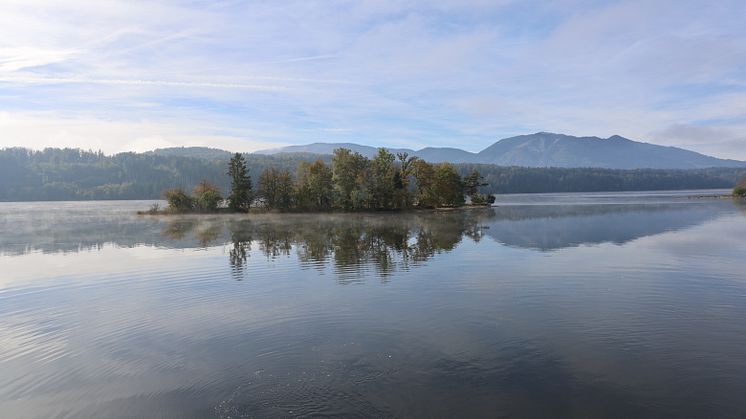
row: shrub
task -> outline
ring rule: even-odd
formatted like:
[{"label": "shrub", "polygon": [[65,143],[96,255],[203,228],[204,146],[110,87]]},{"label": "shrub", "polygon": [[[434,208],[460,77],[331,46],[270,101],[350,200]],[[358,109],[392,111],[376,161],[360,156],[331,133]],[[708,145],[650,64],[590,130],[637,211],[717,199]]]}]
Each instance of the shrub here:
[{"label": "shrub", "polygon": [[496,199],[494,195],[490,194],[484,194],[476,193],[470,196],[471,203],[474,205],[490,205],[494,203]]},{"label": "shrub", "polygon": [[165,191],[164,196],[168,203],[168,210],[174,212],[181,213],[194,211],[196,201],[181,188],[176,188]]},{"label": "shrub", "polygon": [[218,188],[206,181],[203,181],[195,187],[193,191],[194,197],[194,202],[197,210],[204,212],[215,212],[223,199]]}]

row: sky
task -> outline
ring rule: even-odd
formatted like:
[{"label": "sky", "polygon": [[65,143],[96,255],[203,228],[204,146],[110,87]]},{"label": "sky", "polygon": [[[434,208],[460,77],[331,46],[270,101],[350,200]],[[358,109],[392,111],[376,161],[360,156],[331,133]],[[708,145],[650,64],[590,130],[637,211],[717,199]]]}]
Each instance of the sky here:
[{"label": "sky", "polygon": [[236,1],[0,0],[0,147],[76,147],[113,153],[176,146],[207,146],[241,152],[311,142],[354,142],[367,145],[411,148],[449,146],[476,152],[503,138],[542,131],[605,137],[617,134],[640,141],[681,147],[724,158],[746,159],[746,0],[543,1],[479,0],[294,0]]}]

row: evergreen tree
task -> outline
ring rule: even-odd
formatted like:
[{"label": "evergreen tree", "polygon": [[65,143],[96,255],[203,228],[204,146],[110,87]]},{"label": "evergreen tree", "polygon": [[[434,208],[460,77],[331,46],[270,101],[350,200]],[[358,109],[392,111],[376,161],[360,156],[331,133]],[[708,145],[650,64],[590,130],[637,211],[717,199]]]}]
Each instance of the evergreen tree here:
[{"label": "evergreen tree", "polygon": [[228,206],[234,211],[247,211],[253,200],[252,182],[248,172],[245,159],[242,154],[237,153],[229,160],[228,173],[231,179],[231,192],[228,198]]},{"label": "evergreen tree", "polygon": [[483,194],[479,192],[479,188],[489,186],[489,184],[484,182],[482,177],[479,172],[475,170],[468,175],[464,177],[463,182],[464,194],[470,198],[472,204],[479,205],[494,203],[495,199],[494,195],[490,194]]}]

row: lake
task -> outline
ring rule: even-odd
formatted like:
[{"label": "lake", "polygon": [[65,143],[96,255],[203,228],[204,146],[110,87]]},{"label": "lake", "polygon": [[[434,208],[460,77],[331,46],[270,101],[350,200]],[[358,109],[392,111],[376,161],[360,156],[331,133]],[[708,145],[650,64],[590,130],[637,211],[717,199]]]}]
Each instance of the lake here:
[{"label": "lake", "polygon": [[0,203],[0,416],[4,418],[402,417],[581,418],[744,418],[746,410],[746,204],[726,199],[689,199],[700,192],[511,195],[499,196],[495,208],[429,212],[364,214],[213,216],[136,216],[134,211],[148,208],[151,202]]}]

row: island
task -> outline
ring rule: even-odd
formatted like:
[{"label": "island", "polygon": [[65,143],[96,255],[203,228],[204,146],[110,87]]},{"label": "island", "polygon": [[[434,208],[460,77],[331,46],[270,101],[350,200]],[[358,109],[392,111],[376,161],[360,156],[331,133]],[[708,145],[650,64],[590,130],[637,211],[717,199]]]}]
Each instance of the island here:
[{"label": "island", "polygon": [[356,211],[384,211],[445,208],[451,209],[467,206],[491,206],[496,198],[491,194],[481,193],[480,188],[488,186],[477,170],[462,177],[450,163],[433,164],[406,153],[394,154],[381,147],[372,159],[345,148],[334,149],[330,165],[319,159],[312,162],[302,161],[298,163],[294,176],[290,171],[270,167],[263,170],[259,176],[255,191],[244,156],[237,152],[228,163],[227,173],[231,180],[230,193],[225,198],[218,187],[206,181],[200,182],[190,194],[182,188],[169,189],[163,193],[168,205],[164,210],[157,204],[139,214],[218,213],[222,212],[245,213],[251,211],[301,212]]}]

